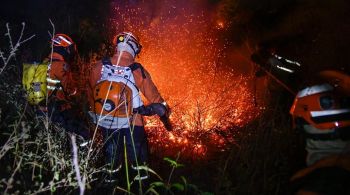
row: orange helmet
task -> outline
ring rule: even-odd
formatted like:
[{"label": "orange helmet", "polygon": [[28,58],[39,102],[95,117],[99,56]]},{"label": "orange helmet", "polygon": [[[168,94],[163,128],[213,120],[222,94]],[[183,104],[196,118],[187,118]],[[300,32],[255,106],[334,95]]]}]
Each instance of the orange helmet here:
[{"label": "orange helmet", "polygon": [[117,50],[121,50],[129,52],[133,57],[134,57],[141,52],[141,49],[142,47],[139,41],[139,38],[132,33],[130,32],[123,32],[118,34],[114,37],[113,42],[116,45],[117,49]]},{"label": "orange helmet", "polygon": [[317,85],[309,87],[299,91],[290,110],[290,114],[292,115],[294,121],[294,125],[299,119],[303,119],[307,123],[319,129],[329,129],[350,126],[350,98],[342,92],[338,92],[337,88],[327,83],[328,84]]},{"label": "orange helmet", "polygon": [[64,34],[57,34],[51,39],[53,46],[54,53],[55,52],[61,54],[64,58],[65,60],[70,62],[73,58],[77,52],[76,44],[73,41],[68,35]]},{"label": "orange helmet", "polygon": [[96,85],[93,92],[94,100],[93,104],[91,106],[96,114],[109,115],[115,117],[124,117],[131,116],[132,112],[132,101],[130,101],[132,98],[132,90],[123,83],[104,80]]},{"label": "orange helmet", "polygon": [[53,46],[59,47],[58,46],[64,47],[68,47],[72,45],[74,45],[74,44],[73,40],[67,35],[65,34],[54,34],[56,35],[52,38]]}]

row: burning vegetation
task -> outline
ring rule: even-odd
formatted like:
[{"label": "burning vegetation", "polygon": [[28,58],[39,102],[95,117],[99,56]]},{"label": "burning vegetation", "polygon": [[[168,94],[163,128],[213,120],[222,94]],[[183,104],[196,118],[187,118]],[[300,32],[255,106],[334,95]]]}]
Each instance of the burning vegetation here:
[{"label": "burning vegetation", "polygon": [[147,118],[147,130],[150,138],[151,150],[162,151],[162,153],[177,152],[174,147],[182,151],[189,156],[205,156],[209,150],[224,150],[228,143],[232,143],[239,127],[244,126],[259,115],[259,109],[254,106],[253,95],[250,85],[251,77],[239,74],[235,67],[235,61],[222,61],[226,54],[226,43],[219,40],[217,25],[221,26],[223,23],[216,24],[203,11],[186,8],[178,8],[173,6],[165,8],[151,19],[144,8],[122,8],[118,5],[114,5],[110,22],[112,29],[117,31],[128,30],[138,33],[142,43],[143,51],[138,60],[151,72],[152,76],[160,91],[172,108],[172,114],[171,119],[175,127],[175,132],[167,132],[156,118]]}]

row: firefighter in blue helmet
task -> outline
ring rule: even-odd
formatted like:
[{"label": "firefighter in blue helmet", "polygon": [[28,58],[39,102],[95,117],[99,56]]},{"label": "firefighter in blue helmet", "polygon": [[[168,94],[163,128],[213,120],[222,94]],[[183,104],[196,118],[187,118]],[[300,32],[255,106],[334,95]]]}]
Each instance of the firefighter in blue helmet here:
[{"label": "firefighter in blue helmet", "polygon": [[[141,47],[139,40],[135,35],[129,32],[123,32],[114,37],[114,42],[116,47],[116,51],[112,58],[106,58],[95,65],[91,72],[89,84],[90,86],[90,113],[95,124],[99,126],[102,132],[105,142],[106,161],[109,165],[110,179],[106,180],[113,183],[124,161],[124,144],[126,147],[128,164],[133,172],[131,177],[139,181],[149,178],[147,171],[141,168],[148,160],[148,145],[147,136],[144,128],[145,122],[142,115],[158,115],[168,130],[170,130],[171,126],[168,119],[170,112],[168,106],[160,94],[157,88],[153,82],[149,73],[143,66],[135,61],[136,56],[140,53]],[[143,94],[150,104],[147,106],[144,105],[139,92]]]}]

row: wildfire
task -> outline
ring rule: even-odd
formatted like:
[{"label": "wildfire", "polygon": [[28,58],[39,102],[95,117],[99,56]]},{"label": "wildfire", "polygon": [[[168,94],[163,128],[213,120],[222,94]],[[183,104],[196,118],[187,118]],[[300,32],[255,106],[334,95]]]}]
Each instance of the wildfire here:
[{"label": "wildfire", "polygon": [[[226,45],[221,42],[217,32],[217,27],[225,24],[221,23],[212,24],[203,10],[197,10],[176,6],[169,6],[162,9],[156,15],[148,12],[147,6],[121,8],[117,5],[113,5],[113,16],[110,21],[115,31],[129,30],[139,35],[143,48],[138,60],[151,74],[162,95],[173,109],[171,119],[176,129],[172,132],[167,132],[157,118],[148,118],[146,127],[149,135],[151,148],[154,152],[161,151],[165,153],[180,150],[190,155],[205,156],[213,147],[223,149],[228,142],[235,142],[233,138],[237,128],[245,125],[257,116],[259,111],[253,104],[253,98],[248,85],[250,79],[234,72],[235,62],[227,62],[220,60],[225,57],[225,49]],[[172,150],[167,150],[170,146]]]}]

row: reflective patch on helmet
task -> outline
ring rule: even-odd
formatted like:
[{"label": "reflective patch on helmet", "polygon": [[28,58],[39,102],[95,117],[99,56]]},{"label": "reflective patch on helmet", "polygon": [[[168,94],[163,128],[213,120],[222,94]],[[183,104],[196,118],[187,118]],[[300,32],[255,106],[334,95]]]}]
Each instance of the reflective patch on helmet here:
[{"label": "reflective patch on helmet", "polygon": [[59,45],[60,45],[60,40],[58,38],[54,38],[56,39],[53,39],[53,42]]},{"label": "reflective patch on helmet", "polygon": [[124,37],[122,36],[121,36],[117,39],[121,42],[125,41],[124,40]]},{"label": "reflective patch on helmet", "polygon": [[58,36],[58,37],[69,45],[73,44],[71,43],[73,42],[71,42],[64,37],[62,36]]},{"label": "reflective patch on helmet", "polygon": [[350,113],[350,109],[338,109],[334,110],[320,111],[311,111],[311,116],[313,117],[317,117],[331,115],[346,113]]},{"label": "reflective patch on helmet", "polygon": [[322,84],[324,85],[317,85],[310,87],[308,87],[298,92],[297,97],[299,98],[315,94],[324,92],[331,91],[334,89],[331,85],[327,84]]}]

